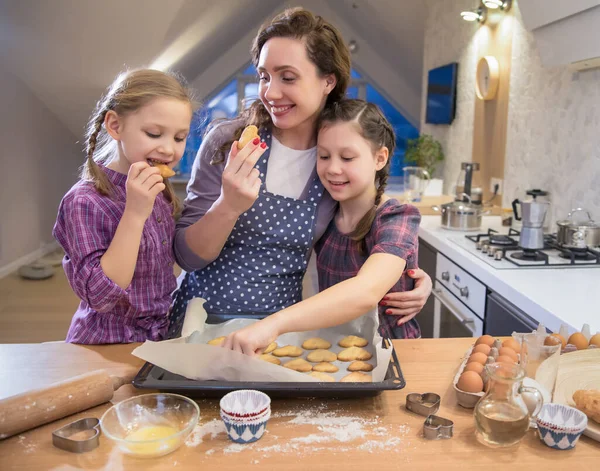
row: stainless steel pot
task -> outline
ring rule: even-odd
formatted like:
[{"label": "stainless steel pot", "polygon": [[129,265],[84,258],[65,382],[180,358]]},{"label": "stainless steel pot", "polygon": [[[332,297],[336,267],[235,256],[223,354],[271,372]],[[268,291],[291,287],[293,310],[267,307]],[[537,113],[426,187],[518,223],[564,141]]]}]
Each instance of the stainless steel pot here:
[{"label": "stainless steel pot", "polygon": [[[557,242],[561,245],[566,248],[584,249],[587,247],[593,247],[600,246],[600,224],[595,222],[588,211],[582,208],[575,208],[569,213],[567,219],[558,221]],[[589,220],[581,222],[574,222],[572,217],[575,212],[585,212]]]},{"label": "stainless steel pot", "polygon": [[483,215],[489,213],[489,211],[483,211],[480,206],[472,204],[468,195],[464,194],[470,202],[455,201],[438,206],[432,206],[432,210],[441,212],[441,223],[443,228],[454,230],[459,230],[466,231],[479,229],[481,225]]}]

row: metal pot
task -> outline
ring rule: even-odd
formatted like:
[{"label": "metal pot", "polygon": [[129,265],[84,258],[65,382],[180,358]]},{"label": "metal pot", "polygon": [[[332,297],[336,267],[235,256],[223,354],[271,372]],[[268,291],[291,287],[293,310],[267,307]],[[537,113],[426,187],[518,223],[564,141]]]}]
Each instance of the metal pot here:
[{"label": "metal pot", "polygon": [[487,211],[483,211],[480,206],[472,204],[468,195],[464,194],[470,202],[455,201],[438,206],[432,206],[432,210],[441,212],[441,223],[443,228],[454,230],[461,230],[466,231],[479,229],[482,221],[482,215],[490,213]]},{"label": "metal pot", "polygon": [[[566,248],[584,249],[587,247],[593,247],[600,246],[600,224],[593,221],[589,212],[582,208],[575,208],[569,213],[566,220],[557,221],[558,228],[557,237],[557,242],[562,246]],[[572,215],[577,212],[585,212],[589,220],[582,222],[573,222]]]}]

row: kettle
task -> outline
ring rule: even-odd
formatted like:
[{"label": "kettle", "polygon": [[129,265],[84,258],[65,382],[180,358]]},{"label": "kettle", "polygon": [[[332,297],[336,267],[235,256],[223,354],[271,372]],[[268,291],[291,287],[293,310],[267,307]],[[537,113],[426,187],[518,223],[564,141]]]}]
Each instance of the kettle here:
[{"label": "kettle", "polygon": [[[521,248],[534,250],[544,248],[544,240],[543,236],[544,228],[544,221],[550,205],[549,201],[538,201],[537,197],[546,196],[548,192],[538,189],[527,190],[526,194],[532,196],[531,200],[522,201],[516,198],[512,203],[515,219],[522,222],[522,228],[520,233],[519,244]],[[517,205],[521,207],[521,216],[519,213]]]}]

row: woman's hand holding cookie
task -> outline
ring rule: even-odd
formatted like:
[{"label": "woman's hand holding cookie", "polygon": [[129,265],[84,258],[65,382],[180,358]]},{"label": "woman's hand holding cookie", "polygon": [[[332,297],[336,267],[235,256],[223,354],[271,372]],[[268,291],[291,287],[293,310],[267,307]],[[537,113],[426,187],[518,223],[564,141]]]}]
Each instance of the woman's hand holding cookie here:
[{"label": "woman's hand holding cookie", "polygon": [[236,214],[240,215],[252,207],[254,201],[258,198],[261,182],[259,169],[254,168],[257,162],[267,148],[266,143],[261,143],[259,137],[257,136],[240,150],[237,141],[233,141],[228,158],[222,177],[222,190],[221,197],[225,205]]}]

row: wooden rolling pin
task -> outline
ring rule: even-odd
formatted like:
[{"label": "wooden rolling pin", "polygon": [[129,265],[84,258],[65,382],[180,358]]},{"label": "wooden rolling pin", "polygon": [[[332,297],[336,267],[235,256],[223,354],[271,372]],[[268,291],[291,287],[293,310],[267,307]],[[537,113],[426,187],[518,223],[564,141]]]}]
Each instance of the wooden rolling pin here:
[{"label": "wooden rolling pin", "polygon": [[0,440],[30,429],[102,404],[111,400],[115,391],[124,384],[130,383],[135,372],[123,377],[111,376],[104,370],[99,370],[77,376],[67,380],[55,383],[45,387],[10,397],[0,401]]}]

